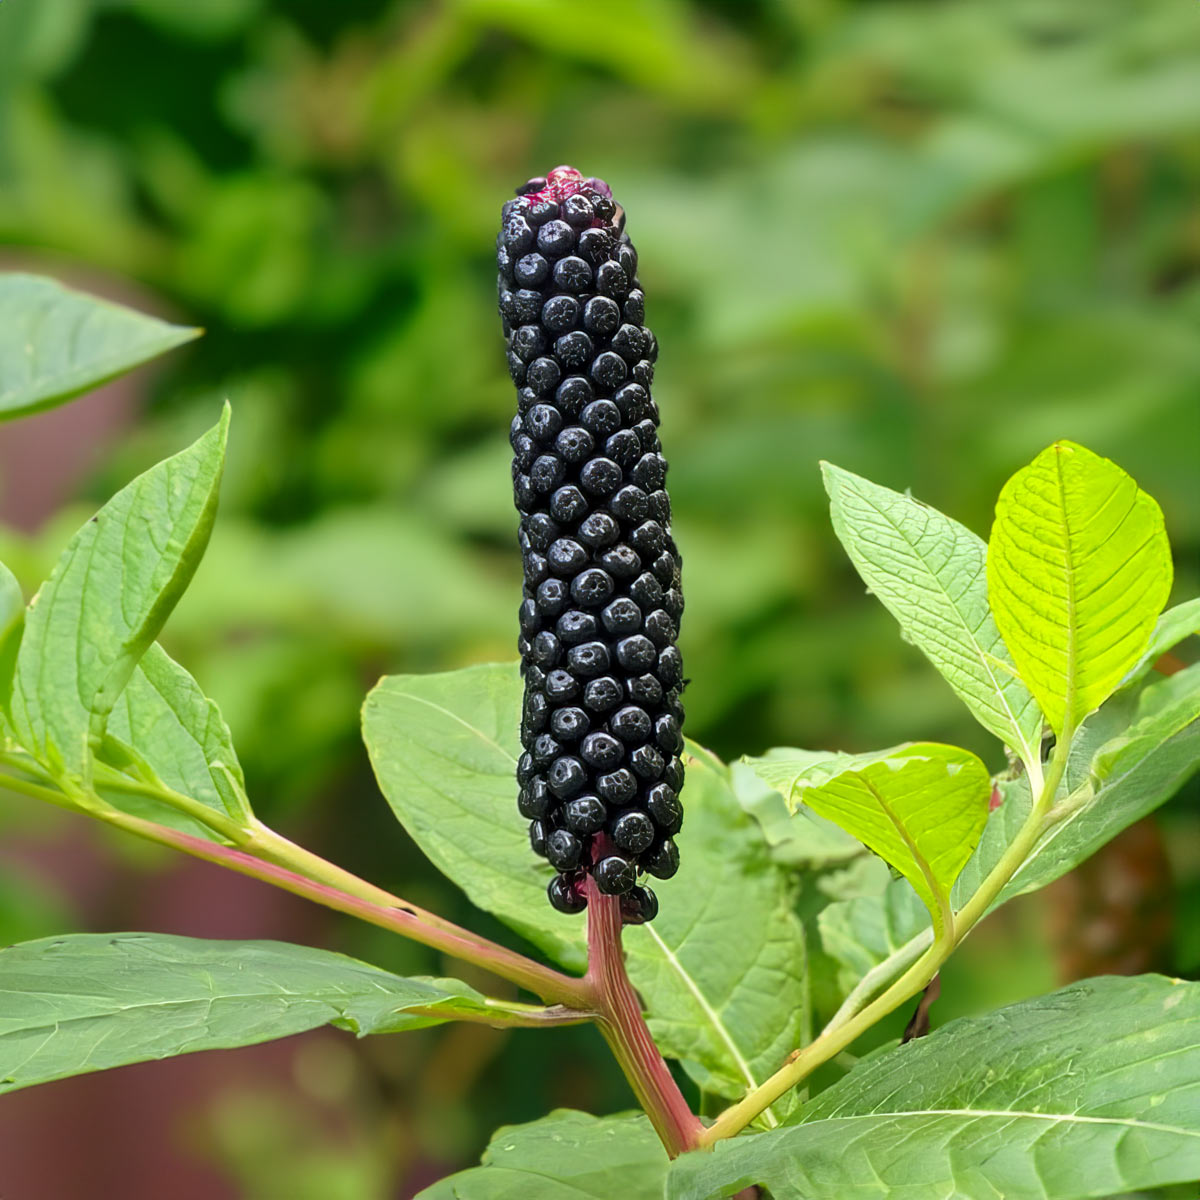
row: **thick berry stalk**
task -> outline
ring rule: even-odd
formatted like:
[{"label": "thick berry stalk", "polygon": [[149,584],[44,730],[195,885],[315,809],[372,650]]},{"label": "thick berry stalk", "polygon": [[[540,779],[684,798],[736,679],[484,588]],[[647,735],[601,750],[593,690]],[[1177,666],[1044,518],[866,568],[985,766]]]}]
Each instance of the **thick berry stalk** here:
[{"label": "thick berry stalk", "polygon": [[636,882],[640,873],[668,879],[679,867],[674,835],[681,828],[682,664],[676,642],[683,607],[679,556],[672,537],[656,406],[650,394],[658,343],[644,324],[644,297],[636,275],[638,257],[607,185],[564,166],[526,183],[504,207],[497,252],[499,304],[519,409],[511,428],[514,490],[524,568],[519,644],[525,688],[518,808],[530,822],[531,846],[558,870],[547,891],[554,907],[574,913],[586,907],[585,876],[591,874],[599,891],[620,896],[626,922],[652,920],[658,903],[652,891]]}]

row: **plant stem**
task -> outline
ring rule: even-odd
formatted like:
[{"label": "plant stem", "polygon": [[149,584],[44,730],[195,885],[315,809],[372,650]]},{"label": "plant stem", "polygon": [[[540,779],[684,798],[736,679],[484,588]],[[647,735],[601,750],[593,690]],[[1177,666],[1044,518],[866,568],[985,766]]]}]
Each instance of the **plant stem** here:
[{"label": "plant stem", "polygon": [[599,1014],[599,1027],[671,1158],[697,1146],[704,1127],[690,1109],[660,1053],[646,1025],[639,1000],[626,972],[621,944],[620,898],[601,894],[590,877],[586,882],[588,901],[588,969],[585,979]]},{"label": "plant stem", "polygon": [[968,902],[960,909],[946,933],[934,943],[879,996],[856,1012],[843,1008],[812,1043],[794,1052],[776,1073],[725,1112],[701,1134],[700,1145],[710,1147],[718,1140],[732,1136],[824,1062],[840,1053],[872,1025],[925,988],[961,940],[988,911],[1004,887],[1024,864],[1047,826],[1047,820],[1067,764],[1072,732],[1065,729],[1051,757],[1039,795],[1018,833]]},{"label": "plant stem", "polygon": [[[114,809],[90,814],[110,824],[144,838],[257,879],[381,927],[475,965],[530,991],[548,1002],[587,1011],[589,995],[583,980],[573,978],[423,911],[299,847],[287,850],[293,844],[261,826],[254,832],[262,845],[283,862],[266,861],[244,850],[216,843]],[[18,791],[60,803],[41,786],[3,777],[3,784]],[[320,864],[322,876],[354,887],[353,891],[309,878],[303,872]]]}]

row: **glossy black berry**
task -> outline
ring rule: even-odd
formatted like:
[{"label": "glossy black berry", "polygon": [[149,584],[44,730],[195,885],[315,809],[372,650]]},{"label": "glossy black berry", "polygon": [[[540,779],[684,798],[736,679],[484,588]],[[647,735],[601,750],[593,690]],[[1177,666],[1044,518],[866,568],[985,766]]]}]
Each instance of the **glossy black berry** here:
[{"label": "glossy black berry", "polygon": [[546,855],[547,845],[546,829],[543,820],[531,820],[528,830],[530,845],[535,854],[542,856]]},{"label": "glossy black berry", "polygon": [[552,866],[561,871],[570,869],[579,864],[584,846],[582,839],[566,829],[555,829],[545,836],[545,855]]},{"label": "glossy black berry", "polygon": [[547,773],[547,781],[549,789],[555,796],[561,799],[568,797],[580,791],[587,780],[588,774],[581,760],[571,755],[563,755],[554,760]]},{"label": "glossy black berry", "polygon": [[513,452],[512,480],[525,578],[518,623],[525,696],[521,714],[517,809],[530,824],[531,846],[558,870],[548,889],[549,902],[563,913],[583,910],[589,872],[604,892],[622,896],[622,919],[633,924],[654,918],[659,906],[652,892],[635,881],[641,872],[667,877],[678,867],[678,852],[670,838],[681,827],[682,665],[676,646],[683,601],[658,431],[659,412],[649,391],[658,345],[645,321],[645,301],[637,276],[638,258],[607,185],[564,166],[530,181],[504,206],[497,248],[498,296],[510,373],[517,388],[516,414],[508,433]]},{"label": "glossy black berry", "polygon": [[637,706],[630,705],[622,708],[613,714],[609,720],[609,730],[624,742],[637,745],[647,741],[653,729],[651,719],[645,710]]},{"label": "glossy black berry", "polygon": [[606,807],[598,797],[589,794],[571,798],[562,807],[562,822],[567,829],[579,835],[586,835],[600,831],[606,823],[608,811]]},{"label": "glossy black berry", "polygon": [[605,732],[598,731],[587,735],[580,747],[580,753],[586,764],[603,771],[611,771],[620,765],[624,756],[624,747],[616,738]]},{"label": "glossy black berry", "polygon": [[[655,824],[666,834],[673,835],[682,827],[683,810],[676,793],[667,783],[663,782],[651,787],[647,795],[647,809]],[[648,746],[644,750],[653,752],[653,748]]]},{"label": "glossy black berry", "polygon": [[584,689],[584,702],[586,706],[595,712],[602,713],[612,708],[622,700],[622,691],[620,683],[609,675],[589,682]]},{"label": "glossy black berry", "polygon": [[650,888],[636,885],[621,896],[621,912],[623,924],[642,924],[652,920],[657,916],[659,905],[656,895]]},{"label": "glossy black berry", "polygon": [[635,885],[635,867],[629,859],[616,855],[610,855],[600,860],[593,869],[592,873],[597,887],[604,894],[617,895],[627,892]]},{"label": "glossy black berry", "polygon": [[618,848],[633,855],[639,854],[650,846],[654,840],[656,831],[654,822],[645,812],[634,810],[624,812],[613,821],[610,830],[611,838]]},{"label": "glossy black berry", "polygon": [[677,846],[669,836],[656,846],[651,847],[641,859],[640,864],[646,872],[660,879],[669,879],[677,872],[679,865],[679,854]]},{"label": "glossy black berry", "polygon": [[568,914],[576,914],[582,912],[587,906],[586,896],[582,887],[582,879],[574,882],[565,875],[555,875],[548,884],[547,892],[550,903],[556,910]]},{"label": "glossy black berry", "polygon": [[562,742],[566,743],[576,741],[586,734],[591,723],[587,715],[581,708],[569,706],[555,709],[550,719],[550,728],[553,735]]},{"label": "glossy black berry", "polygon": [[521,788],[518,800],[518,809],[522,815],[528,819],[537,819],[544,818],[549,812],[553,799],[543,777],[537,776],[528,784]]}]

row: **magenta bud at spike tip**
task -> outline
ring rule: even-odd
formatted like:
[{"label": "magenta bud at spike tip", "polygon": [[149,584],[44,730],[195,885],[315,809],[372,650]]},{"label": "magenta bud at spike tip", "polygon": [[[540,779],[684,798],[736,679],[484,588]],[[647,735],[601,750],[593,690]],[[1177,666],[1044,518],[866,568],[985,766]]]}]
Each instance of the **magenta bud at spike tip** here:
[{"label": "magenta bud at spike tip", "polygon": [[497,249],[499,308],[517,403],[510,433],[513,484],[524,573],[518,644],[524,688],[517,809],[531,824],[530,846],[557,869],[547,889],[551,905],[566,913],[583,911],[589,874],[603,894],[619,896],[626,923],[653,920],[659,902],[642,877],[670,878],[679,866],[675,837],[682,824],[682,662],[676,645],[683,608],[680,558],[672,534],[666,462],[658,436],[659,413],[651,392],[658,344],[645,322],[645,300],[638,275],[638,256],[625,228],[625,214],[607,184],[564,164],[530,180],[504,205]]}]

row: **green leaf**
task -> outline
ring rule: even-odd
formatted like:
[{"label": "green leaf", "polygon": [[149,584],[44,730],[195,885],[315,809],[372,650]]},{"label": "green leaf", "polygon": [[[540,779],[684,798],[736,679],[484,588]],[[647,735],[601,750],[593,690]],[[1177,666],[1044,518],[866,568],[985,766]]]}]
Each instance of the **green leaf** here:
[{"label": "green leaf", "polygon": [[600,1118],[569,1110],[557,1110],[540,1120],[525,1125],[500,1127],[481,1159],[484,1165],[451,1175],[419,1193],[415,1200],[615,1200],[661,1200],[669,1160],[645,1116],[616,1116]]},{"label": "green leaf", "polygon": [[465,892],[475,905],[496,915],[566,966],[581,970],[586,962],[586,939],[583,921],[551,910],[544,891],[552,871],[529,848],[526,822],[517,814],[515,769],[519,746],[521,685],[515,664],[482,664],[446,674],[385,677],[367,697],[363,710],[363,735],[379,785],[397,818],[431,861]]},{"label": "green leaf", "polygon": [[805,1106],[796,1125],[718,1144],[712,1154],[686,1154],[674,1164],[667,1183],[669,1200],[713,1200],[754,1184],[768,1188],[775,1200],[841,1200],[881,1196],[991,1200],[1003,1196],[1074,1200],[1197,1179],[1200,1169],[1200,984],[1148,977],[1095,979],[976,1018],[954,1021],[930,1035],[869,1059]]},{"label": "green leaf", "polygon": [[[861,843],[831,822],[802,807],[794,813],[790,812],[780,790],[763,779],[747,760],[731,764],[731,780],[740,804],[759,823],[774,861],[785,866],[817,868],[848,862],[866,853]],[[796,763],[806,754],[818,761],[827,761],[830,756],[788,748],[776,748],[768,751],[760,763],[777,757]]]},{"label": "green leaf", "polygon": [[[215,702],[206,697],[192,676],[155,643],[142,658],[109,719],[106,748],[115,742],[122,757],[136,756],[140,765],[166,786],[244,823],[253,815],[246,795],[244,777],[228,728]],[[210,836],[212,831],[160,804],[152,812],[155,820]],[[106,797],[118,807],[129,810],[132,796]]]},{"label": "green leaf", "polygon": [[1038,760],[1043,714],[1019,676],[989,609],[986,580],[987,545],[966,527],[908,495],[897,493],[828,463],[821,464],[830,501],[833,527],[864,582],[898,620],[904,638],[922,650],[982,725],[998,737],[1026,762]]},{"label": "green leaf", "polygon": [[0,561],[0,711],[7,709],[9,695],[26,614],[24,597],[19,582],[7,567]]},{"label": "green leaf", "polygon": [[52,280],[26,274],[0,273],[0,421],[58,405],[200,335],[199,329],[174,326],[116,304],[73,291]]},{"label": "green leaf", "polygon": [[11,707],[12,724],[18,740],[45,767],[59,777],[89,779],[92,752],[101,743],[109,716],[142,656],[155,639],[201,561],[215,516],[229,417],[227,406],[219,423],[186,450],[139,476],[104,506],[71,540],[49,579],[30,605],[18,658]]},{"label": "green leaf", "polygon": [[1105,701],[1144,651],[1172,584],[1171,556],[1160,508],[1121,468],[1072,442],[1056,442],[1007,482],[998,501],[988,556],[988,591],[996,622],[1020,672],[1059,738],[1075,729],[1083,718]]},{"label": "green leaf", "polygon": [[[706,1089],[735,1098],[762,1081],[795,1044],[804,1014],[804,937],[793,912],[789,880],[771,864],[760,829],[739,807],[724,766],[693,746],[682,797],[687,817],[678,839],[682,865],[676,878],[656,886],[661,912],[653,924],[625,931],[630,976],[646,1002],[649,1021],[664,1053],[679,1059]],[[586,959],[584,919],[555,913],[544,896],[551,869],[530,851],[524,821],[517,815],[515,774],[522,686],[516,664],[490,664],[441,675],[388,677],[369,695],[364,710],[364,736],[380,785],[396,815],[427,856],[479,906],[499,917],[566,965],[581,969]]]},{"label": "green leaf", "polygon": [[938,935],[949,925],[949,890],[972,853],[987,820],[990,782],[986,769],[977,757],[960,748],[931,743],[916,743],[871,755],[825,759],[810,754],[798,762],[782,759],[748,760],[764,779],[780,787],[790,807],[803,804],[847,830],[898,870],[910,883],[930,911]]},{"label": "green leaf", "polygon": [[[795,912],[794,890],[786,872],[774,867],[759,827],[741,808],[732,789],[728,768],[701,750],[689,755],[682,799],[687,817],[678,839],[681,867],[672,881],[652,883],[660,899],[660,912],[654,923],[626,929],[623,937],[630,979],[646,1001],[649,1026],[663,1053],[679,1058],[704,1092],[736,1099],[766,1079],[800,1041],[806,1017],[805,954],[803,931]],[[785,1096],[765,1119],[773,1124],[796,1100]]]},{"label": "green leaf", "polygon": [[271,941],[212,941],[145,933],[71,935],[23,943],[0,950],[0,1093],[73,1075],[201,1050],[252,1045],[329,1024],[363,1035],[417,1028],[487,1009],[485,998],[457,980],[403,978],[335,953]]},{"label": "green leaf", "polygon": [[1175,606],[1162,613],[1155,627],[1145,651],[1122,682],[1123,687],[1141,678],[1153,668],[1158,659],[1190,636],[1200,634],[1200,598],[1195,598]]},{"label": "green leaf", "polygon": [[[1016,874],[1001,894],[1000,901],[1043,887],[1083,861],[1128,826],[1154,810],[1176,793],[1200,766],[1200,663],[1173,675],[1152,682],[1141,692],[1129,726],[1097,747],[1089,766],[1091,796],[1080,808],[1051,828],[1036,848],[1030,861]],[[1028,786],[1008,788],[1000,812],[1005,812],[1005,830],[1018,821],[1029,804]]]},{"label": "green leaf", "polygon": [[[1083,788],[1084,803],[1054,825],[1038,844],[1026,864],[1003,889],[993,908],[1020,894],[1035,891],[1061,877],[1118,834],[1174,796],[1200,766],[1200,667],[1200,663],[1168,677],[1152,678],[1148,684],[1120,692],[1086,720],[1074,740],[1067,784],[1060,795]],[[892,887],[884,892],[830,905],[818,918],[823,940],[829,925],[829,949],[844,967],[839,981],[846,991],[870,969],[904,945],[910,951],[928,944],[929,929],[919,914],[897,903]],[[991,814],[977,847],[951,891],[953,907],[962,907],[998,861],[1030,813],[1032,802],[1026,778],[997,780],[1000,804]]]},{"label": "green leaf", "polygon": [[839,964],[838,985],[839,995],[844,996],[872,969],[902,947],[918,931],[929,928],[921,902],[904,880],[889,880],[878,895],[858,896],[833,902],[822,908],[817,917],[822,949]]}]

